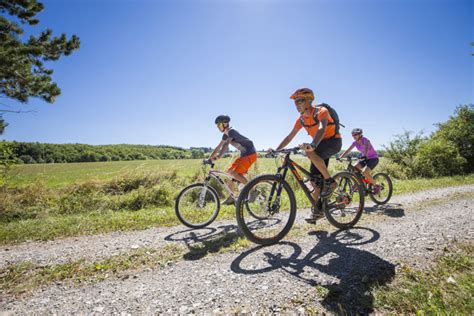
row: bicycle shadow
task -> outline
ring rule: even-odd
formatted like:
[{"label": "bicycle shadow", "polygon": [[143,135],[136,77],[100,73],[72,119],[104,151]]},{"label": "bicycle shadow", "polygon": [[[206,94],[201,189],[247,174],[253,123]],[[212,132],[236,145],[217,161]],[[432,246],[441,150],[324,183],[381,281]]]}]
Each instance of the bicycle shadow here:
[{"label": "bicycle shadow", "polygon": [[183,255],[184,260],[198,260],[210,253],[215,253],[224,248],[229,247],[236,242],[241,235],[238,231],[237,226],[232,224],[227,225],[222,225],[215,227],[208,227],[200,229],[189,229],[171,234],[165,237],[165,240],[170,241],[180,241],[184,243],[188,249],[188,252]]},{"label": "bicycle shadow", "polygon": [[385,215],[390,217],[394,217],[399,218],[405,216],[405,211],[402,207],[401,209],[402,204],[398,203],[389,203],[382,205],[378,205],[376,204],[372,206],[365,206],[364,211],[370,214],[374,214]]},{"label": "bicycle shadow", "polygon": [[[326,231],[317,231],[309,234],[318,237],[318,242],[307,254],[303,254],[300,246],[291,242],[282,242],[276,245],[278,249],[276,254],[261,246],[255,248],[241,254],[231,263],[231,270],[236,273],[247,274],[256,274],[265,273],[278,269],[282,270],[313,287],[323,287],[326,293],[321,303],[328,311],[338,314],[368,313],[373,312],[373,297],[370,292],[373,287],[389,283],[395,274],[395,266],[370,252],[350,247],[371,243],[379,239],[379,233],[374,230],[366,228],[356,228],[345,231],[337,231],[331,234]],[[253,257],[263,257],[260,262]],[[367,239],[367,233],[373,235]],[[250,261],[247,266],[245,261]]]}]

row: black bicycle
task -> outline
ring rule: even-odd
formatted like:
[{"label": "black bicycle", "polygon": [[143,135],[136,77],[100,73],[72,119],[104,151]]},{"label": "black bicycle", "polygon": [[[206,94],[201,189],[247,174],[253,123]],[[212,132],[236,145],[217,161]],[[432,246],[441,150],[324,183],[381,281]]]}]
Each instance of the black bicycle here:
[{"label": "black bicycle", "polygon": [[[314,208],[319,203],[313,197],[298,170],[310,179],[315,185],[315,190],[321,190],[325,184],[322,177],[312,178],[311,174],[291,159],[289,155],[298,153],[301,149],[297,147],[273,152],[274,156],[283,156],[283,161],[275,174],[266,174],[258,176],[247,183],[242,190],[236,203],[236,214],[238,227],[247,238],[253,242],[263,245],[270,245],[276,243],[286,236],[295,221],[297,208],[295,194],[286,178],[289,169]],[[331,224],[341,229],[347,229],[353,227],[359,220],[362,214],[364,206],[364,200],[363,187],[352,173],[343,171],[332,176],[336,180],[337,186],[329,196],[320,198],[320,205],[326,217]],[[253,191],[257,192],[256,198],[250,200],[249,195]]]},{"label": "black bicycle", "polygon": [[347,157],[348,158],[338,158],[337,161],[347,161],[348,165],[346,171],[354,174],[362,185],[363,186],[364,194],[365,196],[369,196],[373,202],[379,205],[383,205],[389,201],[392,195],[393,191],[393,187],[391,179],[388,174],[382,173],[377,173],[372,176],[376,184],[374,185],[370,184],[361,171],[358,170],[352,163],[353,161],[358,162],[364,159]]}]

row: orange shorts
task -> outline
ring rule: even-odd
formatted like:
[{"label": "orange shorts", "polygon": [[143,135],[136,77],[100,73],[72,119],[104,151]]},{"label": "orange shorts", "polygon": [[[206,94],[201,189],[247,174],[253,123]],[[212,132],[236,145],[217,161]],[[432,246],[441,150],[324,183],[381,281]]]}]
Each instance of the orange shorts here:
[{"label": "orange shorts", "polygon": [[234,171],[242,175],[247,173],[249,169],[252,165],[257,159],[257,154],[255,153],[244,157],[240,157],[235,160],[232,164],[228,170],[229,171]]}]

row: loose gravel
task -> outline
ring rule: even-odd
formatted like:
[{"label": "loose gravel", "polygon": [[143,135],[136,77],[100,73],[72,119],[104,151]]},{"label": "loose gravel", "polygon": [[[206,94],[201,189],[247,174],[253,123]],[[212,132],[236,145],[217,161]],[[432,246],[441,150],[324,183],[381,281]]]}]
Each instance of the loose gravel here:
[{"label": "loose gravel", "polygon": [[[437,189],[394,197],[386,209],[367,207],[368,214],[380,214],[380,220],[369,221],[364,226],[345,231],[318,229],[318,225],[296,240],[282,242],[270,247],[255,246],[240,253],[229,252],[192,260],[181,260],[158,271],[143,271],[125,280],[112,279],[97,283],[78,286],[60,282],[41,289],[32,294],[21,298],[6,296],[0,297],[0,312],[18,314],[43,313],[173,313],[188,314],[193,313],[274,312],[318,310],[337,313],[341,307],[352,312],[369,312],[373,310],[373,298],[369,292],[375,285],[388,283],[394,276],[401,261],[416,267],[425,267],[442,248],[453,240],[474,240],[474,227],[472,223],[473,200],[469,198],[450,199],[454,193],[474,193],[474,185]],[[182,226],[72,238],[45,242],[31,242],[0,247],[0,265],[29,260],[41,265],[57,264],[82,258],[94,261],[139,247],[161,247],[170,243],[187,243],[235,230],[234,221],[216,222],[207,229],[192,231]],[[434,198],[447,200],[441,203],[429,204]]]}]

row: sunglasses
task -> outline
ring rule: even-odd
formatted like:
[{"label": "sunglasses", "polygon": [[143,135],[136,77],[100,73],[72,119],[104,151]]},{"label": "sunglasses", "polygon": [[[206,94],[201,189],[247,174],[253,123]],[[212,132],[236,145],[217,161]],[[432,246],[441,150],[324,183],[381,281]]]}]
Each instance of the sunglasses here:
[{"label": "sunglasses", "polygon": [[299,99],[295,99],[295,104],[300,104],[305,102],[307,100],[303,98],[297,98]]}]

